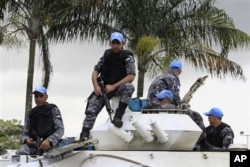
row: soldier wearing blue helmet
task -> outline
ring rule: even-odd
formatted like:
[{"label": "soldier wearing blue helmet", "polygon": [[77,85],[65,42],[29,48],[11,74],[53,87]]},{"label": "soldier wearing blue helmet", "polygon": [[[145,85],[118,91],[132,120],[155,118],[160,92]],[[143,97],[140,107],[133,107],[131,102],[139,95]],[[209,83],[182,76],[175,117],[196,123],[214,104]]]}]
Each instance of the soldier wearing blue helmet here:
[{"label": "soldier wearing blue helmet", "polygon": [[[105,101],[109,101],[114,95],[120,98],[118,106],[115,111],[115,115],[112,122],[117,128],[121,128],[123,125],[122,118],[128,105],[130,99],[134,91],[134,87],[133,82],[136,74],[135,67],[134,57],[132,52],[123,48],[125,44],[125,40],[123,34],[119,32],[113,32],[110,37],[109,41],[110,49],[106,49],[103,55],[95,66],[92,73],[93,93],[89,96],[87,106],[85,112],[85,118],[83,122],[82,130],[80,134],[80,140],[87,140],[90,136],[90,131],[93,127],[97,116],[105,105],[106,105]],[[105,90],[105,95],[107,95],[108,99],[104,98],[102,84]],[[101,86],[98,79],[103,81]]]},{"label": "soldier wearing blue helmet", "polygon": [[205,129],[206,137],[204,142],[206,147],[204,148],[203,149],[201,144],[201,150],[227,150],[229,146],[229,145],[233,143],[234,134],[232,128],[227,124],[223,122],[222,121],[223,113],[219,108],[215,107],[211,109],[209,110],[211,111],[203,113],[208,117],[208,118],[210,125]]},{"label": "soldier wearing blue helmet", "polygon": [[64,126],[60,110],[55,104],[49,103],[47,101],[48,96],[46,87],[41,86],[37,86],[33,92],[35,102],[36,106],[30,110],[25,119],[25,123],[22,135],[21,141],[23,145],[16,153],[18,155],[36,155],[36,154],[40,155],[44,152],[48,150],[58,146],[58,144],[62,137],[64,133]]},{"label": "soldier wearing blue helmet", "polygon": [[179,75],[181,74],[182,70],[182,64],[181,62],[177,60],[173,60],[169,65],[169,69],[167,73],[157,77],[154,80],[151,84],[148,90],[148,94],[147,99],[148,108],[154,108],[160,105],[160,101],[157,99],[155,95],[165,89],[171,91],[173,94],[173,99],[171,102],[173,105],[178,106],[180,103],[180,98],[179,94],[180,88],[180,84]]},{"label": "soldier wearing blue helmet", "polygon": [[174,60],[170,63],[170,66],[169,64],[170,69],[176,69],[180,71],[182,71],[182,63],[180,61]]},{"label": "soldier wearing blue helmet", "polygon": [[164,89],[166,90],[163,90],[159,93],[158,93],[155,95],[158,100],[160,101],[160,105],[157,107],[154,108],[165,109],[174,109],[175,107],[176,106],[170,103],[173,101],[173,93],[171,91]]}]

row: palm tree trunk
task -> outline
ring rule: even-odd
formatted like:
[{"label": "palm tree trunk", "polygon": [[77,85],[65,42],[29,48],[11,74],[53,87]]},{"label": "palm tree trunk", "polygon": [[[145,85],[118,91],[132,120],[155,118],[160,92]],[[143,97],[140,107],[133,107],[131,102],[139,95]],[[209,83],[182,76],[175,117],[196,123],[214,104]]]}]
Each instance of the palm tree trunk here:
[{"label": "palm tree trunk", "polygon": [[47,38],[46,38],[44,34],[42,37],[42,46],[43,66],[44,64],[43,71],[44,72],[43,85],[44,87],[48,88],[50,80],[50,76],[52,72],[52,66],[50,60],[49,50],[49,46]]},{"label": "palm tree trunk", "polygon": [[28,111],[30,111],[32,107],[32,98],[33,82],[34,71],[35,57],[36,40],[37,39],[30,39],[30,44],[29,57],[28,72],[27,81],[26,96],[25,113],[25,118],[28,113]]},{"label": "palm tree trunk", "polygon": [[137,96],[138,98],[143,96],[144,82],[145,71],[139,70],[138,75],[138,79],[137,92]]}]

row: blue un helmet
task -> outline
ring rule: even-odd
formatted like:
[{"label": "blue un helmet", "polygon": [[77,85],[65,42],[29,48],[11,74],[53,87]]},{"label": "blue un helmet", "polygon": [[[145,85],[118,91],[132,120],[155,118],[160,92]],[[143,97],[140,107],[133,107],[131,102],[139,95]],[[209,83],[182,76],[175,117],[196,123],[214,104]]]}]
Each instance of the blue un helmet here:
[{"label": "blue un helmet", "polygon": [[37,86],[33,92],[32,91],[33,94],[38,93],[43,94],[47,94],[47,89],[45,87],[41,86]]},{"label": "blue un helmet", "polygon": [[170,69],[176,69],[182,71],[182,63],[180,61],[174,60],[170,63],[170,66],[169,64]]},{"label": "blue un helmet", "polygon": [[208,116],[212,115],[216,117],[221,118],[223,117],[223,112],[218,108],[215,107],[209,110],[210,111],[203,113],[207,116]]},{"label": "blue un helmet", "polygon": [[119,42],[123,42],[124,41],[124,37],[122,33],[118,32],[113,32],[110,37],[110,41],[112,42],[114,40],[118,40]]},{"label": "blue un helmet", "polygon": [[167,90],[162,90],[161,92],[156,94],[155,96],[159,99],[163,99],[167,98],[171,101],[173,101],[173,93],[171,91]]}]

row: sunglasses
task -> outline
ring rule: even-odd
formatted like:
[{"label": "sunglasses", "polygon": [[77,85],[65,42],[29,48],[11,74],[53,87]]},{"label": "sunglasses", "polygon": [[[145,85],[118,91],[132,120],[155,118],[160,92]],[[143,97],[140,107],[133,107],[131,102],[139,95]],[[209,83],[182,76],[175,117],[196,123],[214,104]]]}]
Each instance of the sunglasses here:
[{"label": "sunglasses", "polygon": [[35,97],[36,98],[40,97],[41,98],[45,95],[42,94],[36,94]]}]

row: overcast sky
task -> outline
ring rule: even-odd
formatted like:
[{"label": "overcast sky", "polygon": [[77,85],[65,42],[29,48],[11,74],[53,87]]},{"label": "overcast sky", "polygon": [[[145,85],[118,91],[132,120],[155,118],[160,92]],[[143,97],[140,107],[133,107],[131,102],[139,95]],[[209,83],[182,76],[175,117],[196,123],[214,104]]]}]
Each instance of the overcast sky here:
[{"label": "overcast sky", "polygon": [[[91,81],[91,73],[95,64],[108,46],[102,46],[96,42],[85,42],[81,43],[76,43],[55,45],[50,45],[51,60],[53,67],[53,74],[48,91],[49,97],[48,101],[57,105],[62,113],[65,126],[65,136],[79,136],[84,116],[84,112],[86,105],[86,99],[93,89]],[[246,143],[246,137],[240,136],[240,131],[250,134],[250,104],[248,99],[250,98],[250,88],[249,84],[250,74],[250,63],[249,50],[243,49],[236,52],[231,52],[229,58],[241,65],[247,78],[247,82],[232,80],[229,76],[224,80],[209,77],[204,85],[198,89],[191,101],[192,108],[202,114],[204,120],[205,125],[208,125],[207,117],[203,114],[213,107],[218,107],[222,109],[224,113],[223,121],[231,125],[235,133],[235,143]],[[24,118],[28,57],[28,48],[17,50],[8,50],[0,45],[0,57],[1,61],[0,72],[0,119],[16,119],[21,120],[23,125]],[[230,17],[232,17],[237,27],[250,35],[250,0],[218,0],[216,5],[225,10]],[[193,68],[188,64],[184,62],[183,72],[180,77],[181,83],[181,97],[185,94],[197,78],[207,74]],[[34,86],[40,85],[41,81],[41,60],[37,59],[34,80]],[[107,120],[108,116],[106,111],[102,111],[97,120],[96,126]],[[146,79],[144,95],[146,97],[148,87],[152,79]],[[37,51],[37,57],[39,57],[39,52]],[[135,82],[135,86],[137,83],[137,77]],[[134,97],[137,95],[135,91]]]}]

